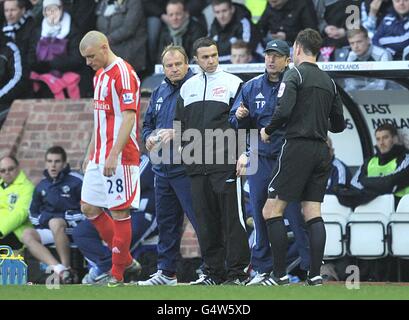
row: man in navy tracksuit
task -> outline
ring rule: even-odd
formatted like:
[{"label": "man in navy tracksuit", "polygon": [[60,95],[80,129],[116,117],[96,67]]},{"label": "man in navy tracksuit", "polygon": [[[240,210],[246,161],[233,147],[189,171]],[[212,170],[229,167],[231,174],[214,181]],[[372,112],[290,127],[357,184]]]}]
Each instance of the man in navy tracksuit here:
[{"label": "man in navy tracksuit", "polygon": [[[137,261],[143,253],[150,251],[156,254],[157,236],[158,232],[155,211],[154,182],[154,177],[149,159],[146,155],[142,154],[140,164],[140,176],[141,192],[139,209],[135,209],[131,210],[132,237],[130,252]],[[82,284],[101,284],[108,280],[109,272],[112,266],[112,253],[106,244],[104,244],[94,226],[89,220],[85,220],[73,229],[73,240],[89,263],[90,269],[88,273],[82,280]]]},{"label": "man in navy tracksuit", "polygon": [[[67,156],[65,150],[61,147],[55,146],[48,149],[45,156],[46,168],[44,171],[44,178],[36,187],[33,194],[32,202],[30,206],[30,219],[35,228],[27,228],[23,234],[23,242],[31,253],[35,258],[51,267],[55,274],[61,278],[61,282],[65,284],[75,283],[77,279],[76,273],[70,268],[71,261],[70,254],[70,241],[67,235],[69,227],[74,227],[79,222],[84,219],[80,209],[81,192],[82,184],[82,176],[72,171],[67,161]],[[44,245],[55,244],[59,258],[58,261]]]},{"label": "man in navy tracksuit", "polygon": [[166,78],[162,83],[152,94],[143,125],[143,140],[146,144],[147,151],[151,151],[151,159],[154,152],[158,151],[158,156],[167,157],[164,149],[169,147],[170,155],[159,164],[153,164],[153,170],[155,174],[155,184],[156,212],[159,232],[158,255],[158,272],[146,281],[139,281],[137,285],[176,285],[176,263],[179,256],[183,222],[185,212],[196,231],[196,221],[193,209],[190,187],[190,179],[186,174],[184,167],[180,164],[174,164],[172,156],[172,140],[174,135],[173,124],[176,102],[179,96],[179,90],[183,83],[193,75],[188,64],[188,58],[183,48],[179,46],[167,46],[162,53],[162,62]]},{"label": "man in navy tracksuit", "polygon": [[[258,150],[252,144],[248,153],[241,156],[237,165],[237,175],[244,175],[248,161],[251,166],[253,161],[257,161],[257,172],[247,175],[250,189],[250,203],[253,209],[253,215],[255,230],[255,238],[252,247],[251,264],[257,275],[246,285],[270,285],[267,280],[273,268],[272,256],[265,221],[262,214],[262,210],[268,195],[267,191],[277,159],[280,153],[283,142],[283,130],[277,130],[268,143],[265,143],[258,137]],[[277,102],[277,96],[283,73],[290,61],[290,48],[286,42],[279,40],[272,40],[267,45],[265,52],[265,58],[266,72],[247,82],[242,88],[230,112],[229,120],[233,128],[242,129],[260,129],[269,123]],[[300,211],[300,203],[291,203],[287,208],[285,215],[295,236],[295,248],[290,247],[290,251],[295,251],[301,258],[301,269],[308,270],[309,264],[308,239]]]}]

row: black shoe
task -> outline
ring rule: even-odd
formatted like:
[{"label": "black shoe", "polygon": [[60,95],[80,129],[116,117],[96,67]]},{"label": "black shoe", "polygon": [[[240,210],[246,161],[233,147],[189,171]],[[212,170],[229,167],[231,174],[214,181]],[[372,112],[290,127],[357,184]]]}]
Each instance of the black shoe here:
[{"label": "black shoe", "polygon": [[70,268],[71,269],[67,269],[61,272],[60,276],[60,280],[61,284],[75,284],[79,283],[79,279],[78,275],[74,270]]},{"label": "black shoe", "polygon": [[221,283],[219,282],[207,275],[204,274],[200,275],[199,279],[198,280],[190,282],[190,285],[207,285],[205,286],[214,285],[218,285]]},{"label": "black shoe", "polygon": [[141,273],[142,272],[142,268],[140,264],[137,260],[133,259],[132,263],[125,269],[124,274],[124,282],[129,282],[136,279]]},{"label": "black shoe", "polygon": [[270,286],[287,286],[291,283],[290,282],[288,275],[286,275],[280,278],[276,277],[271,274],[270,275],[270,276],[265,278],[265,279],[260,282],[259,285]]},{"label": "black shoe", "polygon": [[305,285],[308,286],[322,286],[323,284],[323,278],[320,276],[316,276],[312,278],[307,278]]}]

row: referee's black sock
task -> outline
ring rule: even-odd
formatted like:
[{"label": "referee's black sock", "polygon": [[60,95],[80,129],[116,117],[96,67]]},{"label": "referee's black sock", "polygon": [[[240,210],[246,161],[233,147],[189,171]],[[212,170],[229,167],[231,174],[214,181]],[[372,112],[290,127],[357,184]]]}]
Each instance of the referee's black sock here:
[{"label": "referee's black sock", "polygon": [[266,222],[268,233],[269,242],[270,242],[273,255],[273,260],[274,276],[280,278],[286,275],[286,260],[288,244],[287,231],[284,221],[283,217],[274,217],[276,218],[267,219]]},{"label": "referee's black sock", "polygon": [[324,253],[326,238],[326,232],[323,220],[321,217],[317,217],[307,221],[307,226],[309,235],[310,251],[310,262],[309,279],[320,275],[320,270]]}]

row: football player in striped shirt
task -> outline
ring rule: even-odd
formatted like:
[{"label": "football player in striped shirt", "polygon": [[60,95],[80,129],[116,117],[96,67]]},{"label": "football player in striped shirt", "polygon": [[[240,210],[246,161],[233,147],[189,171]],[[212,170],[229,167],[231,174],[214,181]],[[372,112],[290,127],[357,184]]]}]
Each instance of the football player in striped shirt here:
[{"label": "football player in striped shirt", "polygon": [[[98,31],[90,31],[82,39],[79,47],[81,54],[86,60],[87,65],[96,71],[94,79],[94,132],[89,149],[89,160],[83,165],[86,166],[82,192],[82,211],[93,224],[102,238],[112,251],[112,267],[108,286],[116,286],[122,284],[124,272],[130,272],[138,267],[137,263],[132,257],[129,250],[131,241],[131,223],[129,211],[131,207],[138,208],[140,195],[139,172],[140,153],[137,141],[137,122],[140,106],[140,82],[132,66],[111,51],[107,37]],[[101,209],[106,207],[112,214],[112,218]]]}]

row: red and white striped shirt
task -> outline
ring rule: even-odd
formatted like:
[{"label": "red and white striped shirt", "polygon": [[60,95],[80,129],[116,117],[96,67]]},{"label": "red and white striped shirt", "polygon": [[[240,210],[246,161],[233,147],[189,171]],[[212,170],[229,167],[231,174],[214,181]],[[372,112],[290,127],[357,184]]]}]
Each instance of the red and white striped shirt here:
[{"label": "red and white striped shirt", "polygon": [[135,124],[131,132],[130,137],[127,143],[120,154],[118,160],[118,164],[127,165],[139,165],[139,147],[137,142],[138,128],[138,118],[140,107],[140,80],[131,65],[119,58],[106,68],[98,70],[94,78],[94,114],[95,148],[94,154],[90,154],[90,159],[98,164],[104,164],[117,140],[119,129],[123,120],[122,112],[126,110],[135,110]]}]

